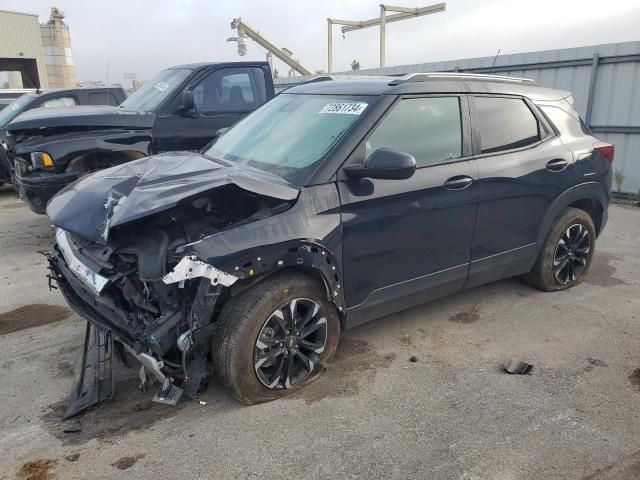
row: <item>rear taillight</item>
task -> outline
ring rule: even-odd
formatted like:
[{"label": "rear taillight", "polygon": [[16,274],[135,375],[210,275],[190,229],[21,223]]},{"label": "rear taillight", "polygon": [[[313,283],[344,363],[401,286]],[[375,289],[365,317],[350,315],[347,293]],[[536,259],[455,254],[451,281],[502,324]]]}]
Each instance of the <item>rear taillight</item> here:
[{"label": "rear taillight", "polygon": [[601,142],[594,145],[594,151],[598,151],[609,163],[612,163],[614,159],[614,145],[607,143]]}]

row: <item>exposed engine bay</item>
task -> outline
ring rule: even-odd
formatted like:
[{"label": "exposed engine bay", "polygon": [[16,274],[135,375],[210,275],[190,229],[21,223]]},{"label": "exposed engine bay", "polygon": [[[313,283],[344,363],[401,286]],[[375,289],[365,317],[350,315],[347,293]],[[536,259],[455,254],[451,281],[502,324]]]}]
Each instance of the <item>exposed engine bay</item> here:
[{"label": "exposed engine bay", "polygon": [[[163,384],[155,400],[174,404],[178,397],[174,383],[180,380],[181,388],[194,400],[205,386],[210,373],[209,360],[210,339],[215,329],[215,320],[221,304],[218,300],[238,278],[203,262],[195,257],[176,253],[176,248],[198,241],[216,232],[279,213],[289,208],[292,202],[258,195],[243,190],[234,185],[227,185],[180,203],[174,208],[110,230],[108,243],[102,244],[58,228],[56,232],[56,244],[52,249],[50,260],[54,278],[67,298],[80,295],[86,303],[92,304],[98,315],[90,315],[97,327],[113,333],[115,339],[142,362],[141,381],[143,387],[154,376]],[[79,280],[79,285],[70,285]]]}]

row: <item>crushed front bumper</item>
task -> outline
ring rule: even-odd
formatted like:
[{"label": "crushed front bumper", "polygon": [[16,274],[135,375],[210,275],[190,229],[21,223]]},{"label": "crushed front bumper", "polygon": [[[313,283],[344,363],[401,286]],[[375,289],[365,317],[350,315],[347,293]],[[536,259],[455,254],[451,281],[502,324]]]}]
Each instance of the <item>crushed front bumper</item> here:
[{"label": "crushed front bumper", "polygon": [[19,169],[16,169],[16,177],[17,187],[21,197],[25,201],[32,211],[39,214],[45,214],[47,202],[58,192],[78,178],[78,174],[74,173],[68,173],[52,174],[46,173],[39,174],[21,175]]}]

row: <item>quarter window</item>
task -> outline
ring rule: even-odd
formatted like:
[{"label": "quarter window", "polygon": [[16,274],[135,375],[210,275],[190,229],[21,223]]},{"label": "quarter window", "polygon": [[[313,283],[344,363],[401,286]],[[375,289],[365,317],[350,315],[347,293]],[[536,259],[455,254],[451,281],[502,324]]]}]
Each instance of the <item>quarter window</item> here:
[{"label": "quarter window", "polygon": [[367,158],[375,150],[381,148],[387,148],[414,155],[417,165],[428,165],[458,158],[462,156],[462,135],[460,105],[458,97],[428,97],[404,99],[400,100],[366,141],[366,154]]},{"label": "quarter window", "polygon": [[524,101],[516,98],[486,97],[475,97],[475,101],[481,141],[481,153],[490,153],[524,147],[539,141],[540,137],[538,121]]}]

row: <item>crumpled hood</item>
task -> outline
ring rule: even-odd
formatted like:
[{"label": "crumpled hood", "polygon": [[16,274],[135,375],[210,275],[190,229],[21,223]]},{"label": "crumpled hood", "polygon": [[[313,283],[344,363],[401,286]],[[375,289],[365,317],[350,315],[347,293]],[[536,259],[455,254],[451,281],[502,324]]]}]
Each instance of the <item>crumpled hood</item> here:
[{"label": "crumpled hood", "polygon": [[110,127],[123,128],[152,128],[155,117],[154,113],[127,109],[110,106],[86,106],[46,108],[40,108],[27,111],[19,115],[6,126],[7,130],[14,132],[26,130],[60,127],[95,127],[106,128]]},{"label": "crumpled hood", "polygon": [[280,177],[260,170],[212,159],[200,154],[185,152],[173,152],[145,158],[97,172],[73,183],[52,198],[47,207],[47,213],[53,225],[99,243],[106,243],[110,228],[161,212],[175,207],[179,201],[232,183],[240,188],[264,196],[284,200],[295,200],[300,192]]}]

